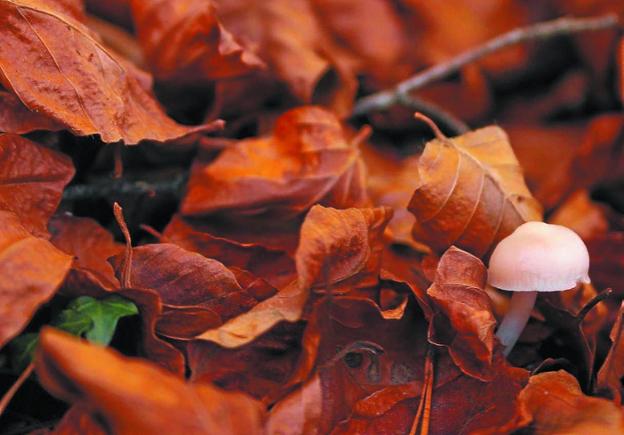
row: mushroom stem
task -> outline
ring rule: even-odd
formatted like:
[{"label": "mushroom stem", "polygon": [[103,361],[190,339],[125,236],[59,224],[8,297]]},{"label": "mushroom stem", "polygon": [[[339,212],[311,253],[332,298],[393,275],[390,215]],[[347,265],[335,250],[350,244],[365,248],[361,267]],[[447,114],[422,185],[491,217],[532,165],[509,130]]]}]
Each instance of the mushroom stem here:
[{"label": "mushroom stem", "polygon": [[510,305],[509,310],[503,319],[496,333],[496,335],[505,347],[504,351],[505,357],[510,353],[528,321],[536,300],[537,291],[519,291],[513,293]]}]

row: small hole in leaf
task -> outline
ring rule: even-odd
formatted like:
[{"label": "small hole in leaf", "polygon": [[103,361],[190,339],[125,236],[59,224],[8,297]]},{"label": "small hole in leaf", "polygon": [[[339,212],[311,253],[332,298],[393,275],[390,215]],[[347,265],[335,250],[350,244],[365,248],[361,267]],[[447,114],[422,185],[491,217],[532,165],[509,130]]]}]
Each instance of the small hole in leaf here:
[{"label": "small hole in leaf", "polygon": [[344,361],[347,366],[351,368],[358,368],[362,365],[363,361],[363,356],[361,353],[355,352],[348,352],[344,357]]}]

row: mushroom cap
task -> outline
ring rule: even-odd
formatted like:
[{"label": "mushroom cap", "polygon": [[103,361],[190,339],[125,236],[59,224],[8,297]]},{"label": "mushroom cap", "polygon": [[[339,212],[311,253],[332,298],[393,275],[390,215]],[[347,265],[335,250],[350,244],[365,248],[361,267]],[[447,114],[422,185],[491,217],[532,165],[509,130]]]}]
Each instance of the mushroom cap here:
[{"label": "mushroom cap", "polygon": [[519,226],[514,232],[499,243],[491,255],[488,272],[488,280],[489,284],[500,289],[514,291],[562,291],[576,287],[579,282],[590,283],[588,274],[589,264],[589,254],[583,241],[575,232],[563,226],[531,221]]}]

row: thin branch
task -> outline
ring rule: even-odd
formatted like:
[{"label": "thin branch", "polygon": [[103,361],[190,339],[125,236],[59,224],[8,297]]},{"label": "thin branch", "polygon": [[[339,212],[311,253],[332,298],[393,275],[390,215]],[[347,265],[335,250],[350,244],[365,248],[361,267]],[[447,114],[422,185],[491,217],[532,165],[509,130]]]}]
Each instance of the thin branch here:
[{"label": "thin branch", "polygon": [[3,396],[0,401],[0,416],[3,414],[12,399],[23,384],[28,378],[32,373],[34,369],[34,364],[31,362],[20,375],[13,385],[10,388]]},{"label": "thin branch", "polygon": [[612,13],[604,16],[589,18],[561,18],[513,30],[494,38],[479,46],[460,54],[445,62],[433,66],[400,83],[393,89],[373,94],[363,98],[356,103],[353,112],[354,116],[363,115],[376,110],[384,110],[398,103],[404,103],[409,94],[433,82],[447,77],[459,71],[462,67],[479,59],[509,46],[529,41],[545,39],[558,36],[590,31],[604,30],[618,26],[618,17]]},{"label": "thin branch", "polygon": [[172,195],[179,196],[187,180],[187,173],[178,173],[165,180],[149,182],[147,181],[135,181],[122,178],[120,179],[112,179],[108,178],[96,180],[87,184],[81,184],[71,185],[66,188],[63,194],[63,200],[77,200],[114,197],[120,195],[133,195],[137,196],[146,195],[150,196],[159,195]]}]

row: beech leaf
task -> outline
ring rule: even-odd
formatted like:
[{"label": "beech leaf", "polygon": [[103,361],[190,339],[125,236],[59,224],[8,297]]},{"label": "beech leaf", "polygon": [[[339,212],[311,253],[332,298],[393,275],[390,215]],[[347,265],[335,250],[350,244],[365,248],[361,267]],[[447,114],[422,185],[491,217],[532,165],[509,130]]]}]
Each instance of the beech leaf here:
[{"label": "beech leaf", "polygon": [[146,139],[166,141],[211,128],[207,126],[194,128],[180,125],[168,117],[152,95],[144,89],[138,72],[103,46],[86,26],[73,17],[46,3],[21,0],[0,0],[0,13],[4,23],[0,31],[0,82],[8,89],[15,93],[28,109],[41,113],[66,126],[78,135],[99,134],[104,142],[123,141],[128,144],[134,144]]},{"label": "beech leaf", "polygon": [[64,187],[74,175],[74,169],[70,159],[66,156],[14,134],[0,134],[0,210],[6,210],[14,212],[20,219],[22,224],[35,235],[46,236],[48,221],[59,204]]},{"label": "beech leaf", "polygon": [[502,239],[524,222],[542,219],[541,206],[531,195],[524,181],[521,168],[504,131],[497,126],[489,126],[451,139],[441,138],[428,142],[418,164],[418,173],[421,183],[416,189],[408,207],[417,219],[414,229],[414,237],[427,243],[437,251],[443,251],[453,244],[480,257],[486,254]]},{"label": "beech leaf", "polygon": [[0,283],[0,347],[20,332],[28,323],[39,306],[50,300],[62,282],[70,268],[72,260],[70,256],[63,253],[46,240],[32,236],[20,223],[19,219],[15,214],[0,210]]},{"label": "beech leaf", "polygon": [[112,431],[119,434],[154,433],[186,434],[191,433],[261,433],[262,408],[258,402],[242,394],[222,391],[208,384],[200,385],[187,384],[183,380],[144,360],[127,358],[110,349],[89,344],[56,330],[47,328],[42,331],[35,362],[36,370],[40,381],[47,390],[56,396],[71,403],[81,403],[101,417]]},{"label": "beech leaf", "polygon": [[484,289],[487,277],[487,271],[481,260],[466,252],[451,246],[440,259],[433,284],[427,291],[437,310],[430,322],[429,339],[432,343],[448,347],[450,356],[463,372],[478,379],[489,381],[494,374],[492,370],[495,343],[494,332],[496,324],[490,299]]}]

